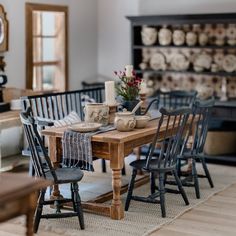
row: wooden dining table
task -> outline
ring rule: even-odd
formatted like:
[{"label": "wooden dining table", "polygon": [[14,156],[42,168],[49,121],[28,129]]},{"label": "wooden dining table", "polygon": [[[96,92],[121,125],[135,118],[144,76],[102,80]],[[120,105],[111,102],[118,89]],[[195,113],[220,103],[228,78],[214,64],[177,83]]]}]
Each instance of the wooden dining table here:
[{"label": "wooden dining table", "polygon": [[[92,136],[92,151],[94,156],[110,161],[110,167],[112,171],[112,175],[111,179],[112,185],[112,192],[104,194],[94,200],[83,203],[83,208],[93,212],[101,213],[109,216],[113,219],[119,220],[124,218],[124,209],[121,200],[121,193],[127,190],[127,186],[123,187],[121,185],[121,171],[124,165],[124,158],[133,152],[134,148],[139,147],[145,144],[152,142],[154,136],[157,131],[157,126],[159,119],[158,117],[157,119],[151,120],[145,128],[141,129],[134,129],[133,131],[125,132],[121,132],[114,130],[97,134]],[[49,128],[42,131],[42,135],[48,136],[49,144],[49,155],[54,167],[58,167],[62,158],[62,148],[61,141],[64,131],[68,129],[68,125],[64,127],[56,128]],[[60,197],[60,191],[57,185],[55,186],[51,196],[56,197]],[[165,120],[161,128],[160,138],[161,140],[162,133],[164,138],[165,124]],[[149,177],[147,176],[141,179],[137,185],[140,185],[147,181]],[[111,204],[103,203],[111,198],[112,199]]]}]

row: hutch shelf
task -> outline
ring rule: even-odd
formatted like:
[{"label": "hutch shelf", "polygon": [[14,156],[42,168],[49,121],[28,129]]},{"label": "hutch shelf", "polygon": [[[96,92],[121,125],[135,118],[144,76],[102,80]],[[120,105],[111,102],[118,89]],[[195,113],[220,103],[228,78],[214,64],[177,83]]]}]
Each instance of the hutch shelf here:
[{"label": "hutch shelf", "polygon": [[[223,14],[205,14],[183,15],[161,15],[139,16],[126,16],[131,24],[131,60],[134,67],[135,71],[145,79],[151,94],[160,89],[200,89],[206,87],[213,89],[213,94],[216,98],[217,102],[214,108],[212,121],[230,122],[236,122],[236,13],[227,13]],[[236,162],[236,157],[232,158],[216,157],[217,160],[224,160]],[[224,97],[226,101],[219,101]],[[236,127],[234,123],[231,127]]]}]

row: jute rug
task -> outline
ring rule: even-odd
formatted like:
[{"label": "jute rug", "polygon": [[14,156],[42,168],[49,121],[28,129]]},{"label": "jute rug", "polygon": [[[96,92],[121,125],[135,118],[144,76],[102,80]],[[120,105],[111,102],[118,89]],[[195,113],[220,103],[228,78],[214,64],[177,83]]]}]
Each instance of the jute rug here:
[{"label": "jute rug", "polygon": [[[208,181],[205,179],[200,179],[201,195],[201,199],[196,199],[194,188],[191,187],[185,188],[188,197],[190,202],[189,206],[186,207],[180,195],[168,193],[166,195],[167,218],[162,218],[161,215],[160,206],[154,204],[131,201],[129,212],[125,212],[125,217],[123,220],[117,221],[104,216],[86,213],[84,214],[85,222],[85,230],[81,231],[79,225],[77,217],[71,218],[59,219],[41,220],[38,235],[48,232],[54,232],[56,235],[71,236],[79,235],[84,236],[98,235],[105,236],[103,235],[112,236],[117,235],[121,236],[126,235],[148,235],[162,226],[169,223],[182,214],[192,208],[205,201],[212,196],[230,186],[231,184],[236,183],[236,174],[235,167],[230,167],[218,165],[208,165],[215,185],[213,189],[209,187]],[[104,191],[104,189],[111,190],[110,178],[107,176],[111,173],[103,174],[98,171],[97,173],[87,174],[80,188],[81,193],[83,200],[91,198]],[[135,194],[146,196],[151,192],[148,184],[147,184],[136,189],[135,190]],[[129,180],[130,176],[129,174],[123,178],[123,182],[125,183]],[[122,197],[123,205],[127,196],[125,193]],[[67,194],[67,190],[63,188],[63,195]],[[52,211],[52,209],[46,208],[46,211]]]}]

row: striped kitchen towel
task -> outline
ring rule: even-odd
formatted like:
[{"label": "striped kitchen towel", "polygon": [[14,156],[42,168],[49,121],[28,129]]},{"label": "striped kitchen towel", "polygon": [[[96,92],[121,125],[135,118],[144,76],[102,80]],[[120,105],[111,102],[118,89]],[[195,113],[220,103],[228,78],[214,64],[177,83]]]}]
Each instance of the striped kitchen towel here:
[{"label": "striped kitchen towel", "polygon": [[62,139],[63,155],[63,166],[72,167],[78,167],[81,169],[89,171],[94,171],[93,164],[92,151],[91,138],[93,134],[94,133],[81,133],[69,130],[68,130],[66,131],[65,131]]},{"label": "striped kitchen towel", "polygon": [[94,171],[93,164],[92,146],[91,141],[91,137],[96,134],[110,131],[115,129],[113,125],[109,125],[111,126],[101,127],[99,131],[94,132],[82,133],[70,130],[66,130],[64,133],[62,140],[63,156],[62,165],[68,167],[78,167],[84,170],[90,171]]}]

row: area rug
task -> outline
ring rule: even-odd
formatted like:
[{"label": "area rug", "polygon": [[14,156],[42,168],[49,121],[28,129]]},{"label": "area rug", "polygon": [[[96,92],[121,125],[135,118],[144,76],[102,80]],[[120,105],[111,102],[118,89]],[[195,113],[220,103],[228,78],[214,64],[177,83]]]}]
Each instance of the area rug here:
[{"label": "area rug", "polygon": [[[201,199],[196,199],[194,188],[191,187],[185,188],[190,203],[189,207],[185,205],[180,195],[168,193],[166,195],[167,218],[162,218],[161,216],[160,205],[131,201],[129,212],[125,212],[125,218],[119,221],[111,219],[107,217],[99,215],[84,213],[85,223],[85,230],[81,231],[79,225],[77,217],[71,218],[43,220],[41,221],[39,229],[38,236],[47,232],[55,233],[56,235],[71,236],[79,235],[84,236],[98,235],[99,236],[112,236],[116,235],[120,236],[131,235],[139,236],[144,235],[148,235],[162,226],[171,222],[185,212],[195,207],[199,204],[205,201],[215,194],[223,190],[236,182],[236,174],[235,167],[230,167],[219,165],[208,165],[215,185],[215,187],[210,189],[207,179],[200,179]],[[108,176],[111,173],[101,174],[100,172],[86,175],[84,182],[81,187],[82,198],[86,198],[95,197],[94,189],[89,189],[89,182],[97,181],[98,185],[101,183],[106,186],[108,191],[111,188]],[[135,189],[135,194],[146,196],[150,191],[150,186],[147,184]],[[129,174],[123,178],[124,183],[130,178]],[[126,193],[122,197],[122,201],[124,205],[126,197]],[[52,210],[46,207],[46,211],[52,211]],[[66,193],[66,189],[62,189]],[[83,193],[87,191],[87,195]]]}]

